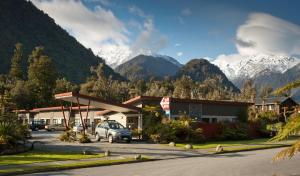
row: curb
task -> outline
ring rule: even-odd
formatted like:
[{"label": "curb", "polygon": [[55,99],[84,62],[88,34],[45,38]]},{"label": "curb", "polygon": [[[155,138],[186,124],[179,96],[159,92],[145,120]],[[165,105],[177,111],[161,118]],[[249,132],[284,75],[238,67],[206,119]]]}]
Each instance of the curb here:
[{"label": "curb", "polygon": [[31,170],[23,171],[19,171],[0,174],[0,176],[11,176],[25,174],[37,173],[48,172],[64,170],[75,169],[86,168],[95,167],[110,166],[114,165],[129,164],[137,163],[146,162],[156,161],[160,159],[141,159],[143,160],[139,160],[125,161],[123,162],[121,161],[113,163],[102,163],[104,164],[98,163],[88,165],[76,166],[68,166],[61,168],[50,168],[52,167],[46,168],[39,168]]},{"label": "curb", "polygon": [[239,150],[227,151],[226,150],[221,152],[214,152],[211,154],[218,154],[216,155],[220,154],[231,153],[244,152],[248,151],[263,150],[272,149],[276,148],[280,148],[292,146],[292,144],[282,144],[284,145],[276,146],[267,147],[257,148],[243,149]]}]

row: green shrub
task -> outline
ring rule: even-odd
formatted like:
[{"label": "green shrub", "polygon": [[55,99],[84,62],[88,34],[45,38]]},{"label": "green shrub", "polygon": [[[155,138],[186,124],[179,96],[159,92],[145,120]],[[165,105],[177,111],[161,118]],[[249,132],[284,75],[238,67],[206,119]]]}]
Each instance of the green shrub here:
[{"label": "green shrub", "polygon": [[69,131],[65,131],[62,133],[61,134],[59,137],[59,140],[65,142],[72,142],[76,141],[76,133],[71,130],[67,130]]},{"label": "green shrub", "polygon": [[242,123],[237,123],[233,124],[227,123],[223,123],[222,125],[222,129],[221,133],[219,137],[220,140],[240,140],[247,139],[249,138],[247,129],[247,125]]},{"label": "green shrub", "polygon": [[83,133],[80,135],[79,142],[82,143],[91,143],[91,139],[89,138],[87,134]]},{"label": "green shrub", "polygon": [[19,121],[17,115],[13,113],[2,113],[4,114],[0,114],[0,144],[9,146],[10,147],[17,145],[18,141],[23,141],[25,140],[28,133],[28,128],[27,126],[23,126]]}]

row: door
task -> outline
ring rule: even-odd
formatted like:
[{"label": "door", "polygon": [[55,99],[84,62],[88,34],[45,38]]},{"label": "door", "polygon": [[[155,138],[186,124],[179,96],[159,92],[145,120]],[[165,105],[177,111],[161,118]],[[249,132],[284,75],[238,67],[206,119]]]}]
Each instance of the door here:
[{"label": "door", "polygon": [[108,128],[108,124],[104,122],[104,123],[99,126],[99,128],[98,132],[100,137],[103,138],[107,138]]}]

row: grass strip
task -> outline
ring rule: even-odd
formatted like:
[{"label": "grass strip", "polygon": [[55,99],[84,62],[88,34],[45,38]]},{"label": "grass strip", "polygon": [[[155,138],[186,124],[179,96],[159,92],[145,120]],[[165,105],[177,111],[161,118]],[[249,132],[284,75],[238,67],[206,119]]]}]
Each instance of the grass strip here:
[{"label": "grass strip", "polygon": [[0,166],[7,165],[15,165],[28,164],[44,162],[58,161],[71,160],[85,159],[94,158],[99,158],[104,157],[104,154],[82,155],[84,154],[79,153],[75,153],[51,152],[33,151],[29,151],[31,152],[27,152],[14,155],[4,155],[0,156]]},{"label": "grass strip", "polygon": [[122,164],[129,163],[142,162],[146,161],[150,161],[153,159],[143,158],[140,160],[136,160],[133,158],[126,158],[124,159],[102,160],[94,161],[83,162],[79,162],[73,163],[56,165],[40,166],[35,166],[23,168],[22,167],[15,169],[10,169],[0,170],[0,175],[12,175],[27,174],[41,172],[54,171],[71,169],[84,168],[89,167],[104,166]]},{"label": "grass strip", "polygon": [[246,151],[262,150],[266,149],[279,148],[284,147],[288,147],[292,145],[293,144],[273,144],[275,145],[270,145],[254,146],[250,146],[234,147],[229,147],[223,148],[225,149],[221,152],[216,152],[212,150],[210,151],[216,154],[231,153]]}]

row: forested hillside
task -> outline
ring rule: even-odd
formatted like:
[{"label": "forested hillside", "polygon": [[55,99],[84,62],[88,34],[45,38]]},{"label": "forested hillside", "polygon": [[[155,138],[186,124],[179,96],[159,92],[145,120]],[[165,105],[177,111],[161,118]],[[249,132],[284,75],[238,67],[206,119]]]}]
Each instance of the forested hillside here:
[{"label": "forested hillside", "polygon": [[[27,68],[27,60],[28,56],[35,46],[43,46],[45,50],[44,51],[53,61],[60,77],[65,77],[73,82],[79,83],[83,82],[90,73],[90,67],[104,61],[102,59],[94,55],[90,49],[87,49],[82,45],[73,37],[69,35],[66,31],[56,24],[54,20],[38,9],[30,2],[23,0],[0,0],[0,50],[0,74],[7,73],[9,69],[14,47],[16,43],[22,43],[24,51],[22,61],[23,69]],[[105,65],[104,68],[106,75],[111,75],[116,79],[123,79],[120,75],[115,73],[109,66]]]}]

